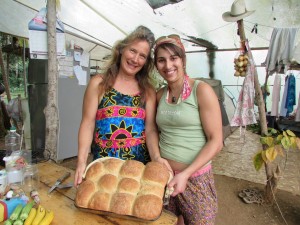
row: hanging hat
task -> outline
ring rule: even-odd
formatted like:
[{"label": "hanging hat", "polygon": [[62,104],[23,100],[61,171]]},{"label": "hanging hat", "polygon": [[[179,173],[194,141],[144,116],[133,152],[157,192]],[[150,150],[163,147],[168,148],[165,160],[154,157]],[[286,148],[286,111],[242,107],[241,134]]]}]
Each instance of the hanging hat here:
[{"label": "hanging hat", "polygon": [[224,20],[228,22],[235,22],[244,18],[252,14],[256,10],[248,11],[247,12],[246,6],[244,0],[235,0],[232,5],[231,8],[231,10],[232,11],[223,13],[222,17],[223,19]]}]

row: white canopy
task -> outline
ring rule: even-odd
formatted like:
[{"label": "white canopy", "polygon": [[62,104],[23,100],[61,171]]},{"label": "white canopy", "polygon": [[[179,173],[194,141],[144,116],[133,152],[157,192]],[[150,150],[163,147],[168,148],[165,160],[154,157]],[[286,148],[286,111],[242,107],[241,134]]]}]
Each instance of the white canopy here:
[{"label": "white canopy", "polygon": [[[108,54],[115,41],[121,39],[139,25],[144,25],[150,28],[154,33],[156,37],[175,33],[180,35],[183,39],[190,39],[190,36],[207,41],[221,49],[239,48],[239,38],[236,33],[237,31],[237,22],[228,23],[223,20],[221,15],[225,12],[230,11],[233,0],[171,0],[95,0],[60,0],[61,8],[58,12],[59,17],[65,26],[68,40],[72,39],[82,47],[91,53],[91,59],[101,59]],[[247,37],[252,48],[261,47],[268,47],[272,32],[274,27],[300,27],[300,4],[299,0],[274,0],[270,1],[252,0],[245,0],[247,10],[256,10],[253,14],[243,19]],[[36,14],[41,8],[46,6],[46,0],[1,0],[0,5],[0,31],[6,33],[22,37],[28,37],[28,23]],[[194,51],[203,50],[206,48],[195,46],[192,42],[186,41],[184,42],[187,51]],[[160,4],[165,6],[154,9],[149,5]],[[257,23],[257,32],[251,31]]]}]

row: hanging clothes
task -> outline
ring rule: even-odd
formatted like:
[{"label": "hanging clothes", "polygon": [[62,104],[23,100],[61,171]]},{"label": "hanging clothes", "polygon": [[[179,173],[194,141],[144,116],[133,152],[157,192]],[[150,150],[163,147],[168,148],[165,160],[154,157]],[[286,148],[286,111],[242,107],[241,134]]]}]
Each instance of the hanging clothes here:
[{"label": "hanging clothes", "polygon": [[295,95],[296,90],[295,85],[296,87],[296,80],[294,75],[292,73],[289,77],[288,87],[287,91],[287,95],[285,107],[287,110],[287,116],[289,116],[289,114],[293,112],[294,105],[296,104],[296,93]]},{"label": "hanging clothes", "polygon": [[300,93],[299,91],[298,104],[296,113],[295,120],[296,122],[300,122]]},{"label": "hanging clothes", "polygon": [[277,74],[275,76],[272,92],[272,99],[271,116],[273,116],[278,117],[279,113],[279,104],[280,100],[281,84],[281,75]]},{"label": "hanging clothes", "polygon": [[286,117],[287,113],[287,109],[285,108],[287,95],[288,83],[288,76],[286,76],[285,79],[285,83],[284,90],[281,102],[280,112],[280,116],[282,117]]},{"label": "hanging clothes", "polygon": [[295,41],[299,28],[274,28],[272,34],[269,47],[268,53],[265,61],[266,67],[266,69],[271,76],[276,71],[278,72],[284,65],[286,69],[287,68],[288,68],[294,56],[295,47],[296,41]]},{"label": "hanging clothes", "polygon": [[290,74],[287,78],[285,85],[284,92],[282,99],[281,107],[280,116],[284,117],[288,117],[291,112],[292,114],[294,106],[296,103],[296,81],[295,76],[292,74]]}]

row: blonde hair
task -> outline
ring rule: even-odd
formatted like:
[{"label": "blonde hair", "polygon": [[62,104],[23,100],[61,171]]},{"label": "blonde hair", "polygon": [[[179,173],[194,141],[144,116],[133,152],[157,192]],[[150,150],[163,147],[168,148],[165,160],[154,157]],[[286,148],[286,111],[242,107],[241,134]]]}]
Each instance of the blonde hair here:
[{"label": "blonde hair", "polygon": [[121,53],[123,49],[137,40],[145,40],[149,44],[150,50],[145,64],[140,71],[136,74],[135,78],[137,79],[139,87],[141,91],[141,98],[143,103],[145,100],[145,96],[146,88],[151,85],[149,81],[150,78],[149,75],[152,70],[154,66],[153,59],[151,56],[151,51],[153,47],[155,40],[154,35],[151,30],[144,26],[138,26],[135,30],[122,40],[118,41],[114,46],[112,50],[112,55],[111,59],[108,64],[105,72],[103,78],[104,90],[107,91],[112,87],[115,81],[120,68],[121,58]]}]

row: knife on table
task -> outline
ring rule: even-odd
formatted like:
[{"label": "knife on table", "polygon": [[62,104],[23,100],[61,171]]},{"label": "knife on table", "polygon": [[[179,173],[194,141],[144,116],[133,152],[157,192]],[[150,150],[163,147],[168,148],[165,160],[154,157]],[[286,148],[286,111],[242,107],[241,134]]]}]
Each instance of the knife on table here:
[{"label": "knife on table", "polygon": [[69,172],[66,173],[61,177],[58,179],[57,180],[53,186],[49,189],[48,194],[49,194],[56,188],[66,179],[72,174]]}]

